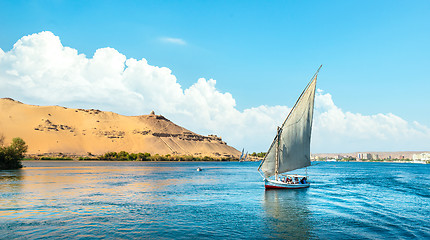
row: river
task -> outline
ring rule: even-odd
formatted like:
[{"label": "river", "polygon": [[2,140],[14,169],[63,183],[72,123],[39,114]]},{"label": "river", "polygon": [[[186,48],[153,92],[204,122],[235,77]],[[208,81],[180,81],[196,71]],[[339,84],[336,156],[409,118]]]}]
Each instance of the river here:
[{"label": "river", "polygon": [[[299,239],[430,239],[430,165],[401,163],[319,162],[308,168],[310,188],[297,190],[265,190],[261,176],[256,171],[259,163],[253,162],[86,162],[64,161],[25,161],[23,170],[0,171],[0,239],[61,239],[65,238],[82,239]],[[199,173],[197,167],[203,168]]]}]

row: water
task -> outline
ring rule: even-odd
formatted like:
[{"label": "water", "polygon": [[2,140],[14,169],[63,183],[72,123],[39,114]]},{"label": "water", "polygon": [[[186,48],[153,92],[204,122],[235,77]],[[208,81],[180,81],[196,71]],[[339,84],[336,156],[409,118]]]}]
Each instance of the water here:
[{"label": "water", "polygon": [[[340,162],[320,163],[308,169],[312,186],[308,189],[294,190],[275,190],[265,191],[261,177],[256,171],[259,163],[247,162],[158,162],[24,162],[25,169],[10,171],[0,171],[0,239],[43,239],[47,238],[100,239],[262,239],[430,239],[430,165],[386,163],[346,163]],[[204,168],[200,173],[196,171],[197,167]]]}]

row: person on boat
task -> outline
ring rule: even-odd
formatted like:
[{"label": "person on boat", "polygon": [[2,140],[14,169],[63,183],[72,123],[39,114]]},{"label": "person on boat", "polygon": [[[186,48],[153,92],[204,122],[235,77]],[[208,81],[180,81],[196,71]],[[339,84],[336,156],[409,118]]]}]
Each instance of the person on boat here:
[{"label": "person on boat", "polygon": [[294,184],[298,184],[299,182],[298,177],[295,177],[294,180]]},{"label": "person on boat", "polygon": [[300,181],[301,184],[306,184],[306,177],[303,177]]}]

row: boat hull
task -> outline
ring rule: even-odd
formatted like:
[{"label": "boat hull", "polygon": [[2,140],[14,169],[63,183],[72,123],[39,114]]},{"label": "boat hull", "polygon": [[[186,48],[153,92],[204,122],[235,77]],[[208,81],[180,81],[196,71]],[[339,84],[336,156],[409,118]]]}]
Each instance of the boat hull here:
[{"label": "boat hull", "polygon": [[265,179],[265,189],[296,189],[307,188],[311,185],[309,183],[301,184],[302,183],[296,184],[289,184],[279,181]]}]

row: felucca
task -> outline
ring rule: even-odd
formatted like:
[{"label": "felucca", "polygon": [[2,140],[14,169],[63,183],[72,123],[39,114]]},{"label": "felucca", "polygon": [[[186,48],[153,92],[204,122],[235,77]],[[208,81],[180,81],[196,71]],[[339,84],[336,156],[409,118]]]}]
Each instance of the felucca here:
[{"label": "felucca", "polygon": [[296,103],[284,121],[281,127],[278,127],[277,133],[265,157],[262,161],[258,169],[264,180],[266,189],[278,188],[279,189],[288,189],[306,188],[311,185],[307,180],[307,170],[305,176],[295,175],[280,175],[284,173],[303,168],[311,165],[310,158],[310,145],[312,125],[315,93],[317,77],[318,73],[322,66],[322,64],[316,72],[298,99]]}]

